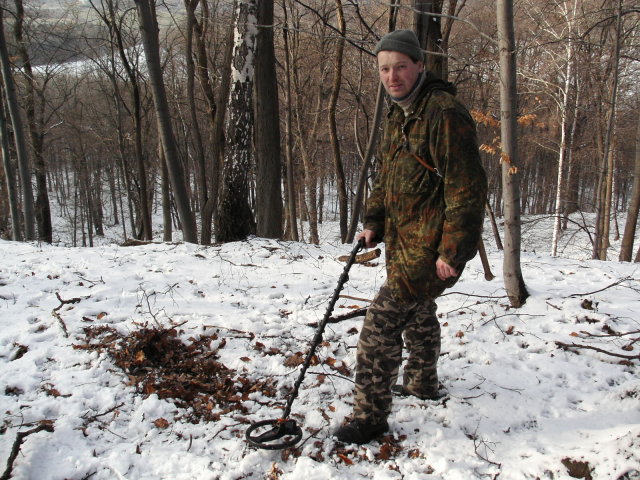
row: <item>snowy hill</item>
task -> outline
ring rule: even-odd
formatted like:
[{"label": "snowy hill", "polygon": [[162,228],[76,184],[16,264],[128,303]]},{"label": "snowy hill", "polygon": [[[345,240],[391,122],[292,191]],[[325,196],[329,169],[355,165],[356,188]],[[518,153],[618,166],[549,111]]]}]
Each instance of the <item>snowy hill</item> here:
[{"label": "snowy hill", "polygon": [[[478,257],[471,262],[459,283],[438,302],[444,343],[438,371],[450,396],[437,402],[397,397],[390,420],[392,434],[363,447],[336,445],[330,434],[351,410],[355,349],[362,316],[328,325],[316,363],[308,371],[292,411],[305,436],[298,448],[281,451],[255,450],[243,439],[250,422],[278,418],[305,354],[344,265],[336,259],[352,248],[335,241],[336,224],[326,224],[321,246],[257,239],[217,246],[157,243],[126,248],[113,243],[85,249],[2,241],[0,245],[0,375],[1,395],[0,465],[13,466],[13,479],[306,479],[552,479],[583,478],[625,480],[640,478],[640,379],[638,375],[640,344],[640,265],[587,260],[590,248],[580,236],[566,233],[562,259],[548,257],[549,222],[538,221],[525,226],[523,272],[531,296],[522,309],[510,308],[501,279],[502,257],[489,237],[485,238],[495,280],[486,282]],[[334,316],[365,306],[385,279],[383,258],[367,266],[355,264]]]}]

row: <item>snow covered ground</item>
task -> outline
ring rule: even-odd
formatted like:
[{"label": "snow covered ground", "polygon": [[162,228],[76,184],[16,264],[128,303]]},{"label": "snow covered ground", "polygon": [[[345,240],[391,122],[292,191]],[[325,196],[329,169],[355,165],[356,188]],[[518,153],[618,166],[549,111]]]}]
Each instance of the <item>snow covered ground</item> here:
[{"label": "snow covered ground", "polygon": [[[10,463],[14,480],[93,479],[307,479],[551,479],[584,478],[621,480],[640,479],[640,379],[638,372],[640,345],[640,265],[610,261],[592,261],[586,237],[578,231],[565,232],[558,259],[548,256],[551,220],[536,219],[524,227],[522,267],[530,297],[523,308],[511,309],[502,283],[502,257],[487,229],[485,239],[495,280],[486,282],[479,258],[473,260],[456,286],[439,300],[443,342],[439,371],[450,397],[438,402],[397,397],[390,420],[391,434],[364,447],[336,445],[330,434],[351,410],[355,348],[362,317],[328,325],[315,363],[308,371],[291,412],[305,433],[299,448],[280,451],[258,450],[248,445],[243,436],[251,422],[279,418],[300,368],[296,359],[303,358],[316,331],[312,324],[321,320],[344,265],[336,259],[352,249],[336,240],[336,223],[325,223],[320,246],[255,238],[219,246],[158,243],[127,248],[108,241],[94,249],[0,241],[0,472]],[[149,366],[150,350],[137,350],[132,336],[148,329],[169,332],[192,349],[184,355],[209,354],[208,364],[227,377],[228,401],[207,401],[204,395],[174,403],[168,391],[141,380],[144,373],[159,378],[161,365]],[[385,279],[383,257],[368,266],[354,265],[334,316],[365,306]],[[557,342],[601,349],[560,348]],[[116,362],[129,354],[127,373]]]}]

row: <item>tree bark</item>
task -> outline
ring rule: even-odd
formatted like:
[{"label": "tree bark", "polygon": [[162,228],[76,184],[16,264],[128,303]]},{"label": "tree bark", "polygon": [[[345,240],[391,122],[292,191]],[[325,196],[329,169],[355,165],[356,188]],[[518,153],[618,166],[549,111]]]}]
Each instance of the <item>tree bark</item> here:
[{"label": "tree bark", "polygon": [[414,14],[414,27],[422,48],[426,51],[425,68],[441,78],[444,78],[443,61],[442,48],[441,17],[428,15],[429,13],[442,14],[442,0],[413,0]]},{"label": "tree bark", "polygon": [[3,163],[7,193],[12,228],[11,237],[13,241],[22,241],[22,236],[19,217],[18,196],[14,169],[11,163],[9,137],[7,125],[7,121],[4,109],[4,102],[0,101],[0,137]]},{"label": "tree bark", "polygon": [[159,134],[167,164],[168,174],[173,191],[175,201],[183,232],[183,237],[186,242],[197,243],[197,230],[195,216],[190,206],[184,170],[180,160],[171,122],[171,116],[163,80],[160,56],[157,19],[154,0],[134,0],[138,10],[140,26],[156,114]]},{"label": "tree bark", "polygon": [[297,208],[295,182],[293,152],[292,98],[291,87],[292,82],[291,61],[291,54],[289,42],[289,26],[287,12],[287,7],[283,3],[283,8],[285,25],[283,29],[283,41],[285,64],[285,101],[286,105],[285,126],[286,130],[285,135],[286,177],[286,188],[287,238],[297,242],[299,238],[297,224]]},{"label": "tree bark", "polygon": [[254,73],[254,61],[257,13],[257,0],[243,0],[238,2],[235,15],[236,33],[233,53],[231,74],[232,82],[228,105],[227,120],[225,128],[227,145],[223,170],[223,181],[216,237],[219,242],[227,242],[243,240],[249,235],[255,233],[255,222],[249,203],[249,190],[251,170],[253,165],[253,151],[252,146],[254,122],[252,104]]},{"label": "tree bark", "polygon": [[329,133],[333,156],[334,169],[339,206],[340,217],[339,219],[341,240],[343,243],[347,241],[348,215],[348,202],[344,169],[342,161],[336,123],[336,108],[341,86],[342,74],[342,69],[346,28],[341,0],[335,0],[337,20],[337,27],[340,34],[340,38],[336,40],[335,67],[334,77],[328,111]]},{"label": "tree bark", "polygon": [[258,2],[257,20],[259,27],[256,41],[255,72],[255,100],[254,104],[256,163],[256,224],[257,235],[266,238],[281,238],[283,234],[283,221],[280,135],[278,90],[276,72],[276,61],[274,47],[273,21],[274,17],[274,0],[262,0]]},{"label": "tree bark", "polygon": [[33,200],[33,194],[26,142],[20,109],[15,88],[15,83],[11,72],[11,68],[4,31],[3,9],[0,7],[0,66],[2,70],[2,77],[4,84],[4,91],[13,130],[20,182],[22,188],[23,210],[23,214],[25,234],[24,237],[27,240],[36,240],[35,223],[35,212]]},{"label": "tree bark", "polygon": [[[15,0],[16,10],[16,19],[14,27],[14,32],[19,53],[22,60],[22,68],[26,82],[25,110],[33,157],[33,162],[36,184],[35,216],[38,228],[38,240],[51,243],[53,239],[53,233],[47,183],[47,171],[44,156],[44,128],[41,116],[36,114],[36,83],[31,64],[31,59],[24,38],[24,10],[22,0]],[[44,98],[44,94],[40,91],[40,95]]]},{"label": "tree bark", "polygon": [[524,304],[529,295],[522,275],[520,263],[521,243],[521,230],[519,174],[517,165],[519,161],[517,131],[517,100],[516,77],[515,38],[513,20],[513,0],[497,0],[497,16],[500,70],[500,85],[502,160],[502,174],[505,224],[504,233],[504,250],[503,273],[505,286],[511,305],[515,307],[520,307]]},{"label": "tree bark", "polygon": [[[639,116],[637,126],[635,142],[635,157],[634,178],[630,204],[628,209],[626,222],[622,239],[619,257],[619,261],[631,261],[635,236],[637,227],[637,223],[640,210],[640,118]],[[640,108],[640,101],[638,103]]]},{"label": "tree bark", "polygon": [[619,80],[619,62],[621,42],[622,0],[618,0],[616,25],[615,30],[615,43],[612,58],[613,65],[612,72],[613,83],[611,93],[601,163],[601,168],[598,183],[596,206],[596,228],[592,259],[606,260],[607,251],[609,246],[609,218],[613,173],[612,169],[613,157],[611,146],[615,126],[617,95]]}]

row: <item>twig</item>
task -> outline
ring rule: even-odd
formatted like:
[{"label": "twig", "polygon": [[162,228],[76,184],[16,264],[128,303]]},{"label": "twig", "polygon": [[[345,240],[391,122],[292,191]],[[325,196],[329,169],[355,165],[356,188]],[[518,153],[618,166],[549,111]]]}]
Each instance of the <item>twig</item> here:
[{"label": "twig", "polygon": [[22,444],[27,436],[42,431],[53,432],[54,430],[53,425],[48,422],[44,422],[30,430],[19,432],[17,433],[16,438],[13,444],[11,452],[7,461],[7,467],[0,480],[10,480],[14,463],[19,453]]},{"label": "twig", "polygon": [[[203,325],[202,327],[205,329],[213,329],[224,330],[234,333],[243,335],[235,338],[246,338],[252,341],[255,337],[255,333],[226,327],[215,325]],[[262,337],[265,338],[271,338],[269,337]]]},{"label": "twig", "polygon": [[625,277],[601,289],[590,292],[573,294],[569,295],[569,298],[574,297],[588,296],[597,293],[604,291],[610,288],[618,285],[626,281],[631,280],[632,280],[632,277]]},{"label": "twig", "polygon": [[78,303],[83,299],[79,298],[74,298],[67,300],[62,299],[59,293],[56,291],[56,298],[60,301],[60,305],[52,310],[52,314],[58,321],[63,331],[65,337],[68,338],[69,336],[68,330],[64,321],[58,312],[64,305],[70,304],[74,304]]},{"label": "twig", "polygon": [[346,295],[339,295],[339,298],[343,298],[370,303],[373,302],[369,299],[367,299]]},{"label": "twig", "polygon": [[556,345],[564,349],[575,348],[589,349],[608,355],[629,360],[640,360],[640,354],[636,355],[627,355],[610,352],[600,348],[586,345],[572,344],[567,344],[559,341],[555,341]]},{"label": "twig", "polygon": [[109,409],[101,413],[96,414],[92,416],[85,416],[83,415],[84,420],[86,425],[90,422],[95,421],[100,417],[106,415],[115,411],[125,405],[124,403],[120,403]]}]

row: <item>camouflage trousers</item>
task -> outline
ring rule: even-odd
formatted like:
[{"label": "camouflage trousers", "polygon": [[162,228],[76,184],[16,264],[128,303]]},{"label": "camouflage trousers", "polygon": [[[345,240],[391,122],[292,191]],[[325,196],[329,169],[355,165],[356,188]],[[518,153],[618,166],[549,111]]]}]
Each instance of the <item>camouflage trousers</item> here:
[{"label": "camouflage trousers", "polygon": [[403,385],[409,393],[425,398],[431,396],[438,389],[437,363],[440,352],[440,327],[436,314],[437,305],[432,299],[419,302],[404,302],[394,298],[389,287],[385,284],[381,288],[367,312],[359,339],[356,358],[356,389],[353,417],[360,420],[376,423],[386,419],[391,411],[392,397],[391,387],[396,383],[402,361],[403,336],[408,355],[403,374]]}]

